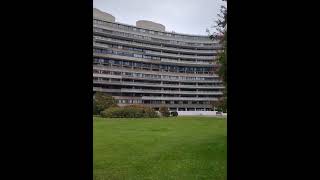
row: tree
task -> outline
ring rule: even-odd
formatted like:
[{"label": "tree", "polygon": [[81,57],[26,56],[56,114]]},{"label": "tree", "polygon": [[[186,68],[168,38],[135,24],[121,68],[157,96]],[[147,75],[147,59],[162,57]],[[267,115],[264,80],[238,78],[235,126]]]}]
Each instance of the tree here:
[{"label": "tree", "polygon": [[[215,102],[214,107],[217,107],[224,111],[228,110],[227,109],[227,9],[226,5],[222,5],[220,8],[220,12],[218,15],[218,20],[214,23],[216,23],[215,28],[216,26],[217,33],[214,33],[209,37],[214,40],[219,40],[222,46],[222,50],[218,53],[217,60],[218,64],[216,72],[220,77],[222,80],[224,84],[225,89],[224,90],[224,97],[218,100],[220,101]],[[221,0],[226,2],[228,1],[226,0]]]},{"label": "tree", "polygon": [[[219,40],[222,45],[222,49],[218,55],[218,63],[219,65],[218,70],[217,72],[222,79],[224,83],[226,88],[227,88],[227,7],[223,5],[222,4],[220,11],[220,12],[218,15],[219,18],[217,19],[215,28],[216,26],[217,33],[214,34],[210,36],[212,38],[210,39]],[[221,0],[226,2],[228,1],[226,0]]]},{"label": "tree", "polygon": [[97,101],[93,100],[93,115],[98,115],[99,113],[97,110],[96,102]]},{"label": "tree", "polygon": [[109,108],[110,107],[115,107],[117,106],[117,102],[116,101],[112,96],[108,95],[105,94],[100,92],[96,92],[96,93],[93,98],[94,110],[95,110],[97,114],[99,114],[104,110]]}]

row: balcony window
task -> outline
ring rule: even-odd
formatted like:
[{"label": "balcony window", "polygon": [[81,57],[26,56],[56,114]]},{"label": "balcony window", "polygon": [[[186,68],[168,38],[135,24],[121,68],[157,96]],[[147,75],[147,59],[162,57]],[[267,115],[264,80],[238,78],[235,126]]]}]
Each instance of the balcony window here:
[{"label": "balcony window", "polygon": [[140,54],[133,54],[134,57],[138,58],[142,58],[142,55]]},{"label": "balcony window", "polygon": [[121,72],[113,72],[113,75],[121,75]]}]

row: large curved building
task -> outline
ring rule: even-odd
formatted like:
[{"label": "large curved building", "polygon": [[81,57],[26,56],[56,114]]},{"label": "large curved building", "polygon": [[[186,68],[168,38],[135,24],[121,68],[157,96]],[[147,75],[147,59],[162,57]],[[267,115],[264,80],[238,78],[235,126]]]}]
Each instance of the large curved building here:
[{"label": "large curved building", "polygon": [[94,9],[93,26],[93,92],[101,91],[110,94],[115,98],[120,106],[136,104],[142,104],[152,107],[157,110],[160,106],[165,106],[169,107],[171,111],[212,111],[211,102],[222,96],[224,87],[221,80],[214,72],[216,65],[215,59],[218,51],[221,47],[218,42],[211,41],[208,36],[190,35],[165,31],[165,26],[150,21],[142,20],[136,22],[136,26],[128,25],[116,22],[114,17],[97,9]]}]

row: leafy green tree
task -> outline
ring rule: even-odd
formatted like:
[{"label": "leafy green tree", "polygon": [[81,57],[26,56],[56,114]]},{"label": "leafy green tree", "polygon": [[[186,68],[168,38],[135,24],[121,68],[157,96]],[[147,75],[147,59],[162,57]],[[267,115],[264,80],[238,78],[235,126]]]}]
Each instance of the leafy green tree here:
[{"label": "leafy green tree", "polygon": [[93,115],[98,115],[99,113],[97,110],[96,102],[97,101],[93,100]]},{"label": "leafy green tree", "polygon": [[117,106],[117,102],[116,101],[112,96],[108,95],[105,94],[100,92],[96,92],[96,93],[93,98],[94,109],[97,114],[99,114],[104,110],[109,108],[110,107],[115,107]]},{"label": "leafy green tree", "polygon": [[[217,19],[215,28],[216,26],[217,33],[214,34],[210,36],[212,38],[210,39],[219,40],[222,45],[222,49],[218,55],[218,64],[219,64],[217,72],[222,79],[225,85],[226,88],[227,86],[227,7],[224,5],[222,5],[220,9],[220,13],[218,15],[219,18]],[[228,1],[226,0],[221,0],[226,2]]]},{"label": "leafy green tree", "polygon": [[[214,106],[219,108],[221,110],[226,111],[227,109],[227,9],[226,5],[222,5],[220,8],[220,12],[218,15],[218,20],[214,23],[216,23],[215,27],[217,32],[210,35],[210,38],[214,40],[219,40],[222,46],[222,49],[218,54],[217,62],[218,64],[216,72],[219,75],[223,82],[225,87],[224,92],[224,97],[222,97],[217,103],[216,101]],[[226,0],[221,0],[226,2],[228,1]]]}]

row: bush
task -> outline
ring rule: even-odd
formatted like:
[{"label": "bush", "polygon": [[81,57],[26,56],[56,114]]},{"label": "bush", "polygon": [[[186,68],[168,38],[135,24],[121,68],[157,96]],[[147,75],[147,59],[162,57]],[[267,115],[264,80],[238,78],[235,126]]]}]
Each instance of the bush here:
[{"label": "bush", "polygon": [[161,108],[160,106],[159,112],[160,112],[162,116],[167,117],[171,116],[170,115],[170,113],[167,107],[163,106]]},{"label": "bush", "polygon": [[225,112],[227,112],[227,98],[225,97],[221,98],[217,101],[213,102],[212,101],[213,109],[214,107],[216,111]]},{"label": "bush", "polygon": [[93,99],[93,115],[99,115],[99,113],[97,109],[96,103]]},{"label": "bush", "polygon": [[147,107],[144,109],[144,117],[151,118],[155,118],[159,117],[158,113],[151,108]]},{"label": "bush", "polygon": [[101,116],[103,117],[110,118],[154,118],[158,117],[158,114],[151,108],[141,106],[133,105],[134,106],[118,107],[111,107],[101,112]]},{"label": "bush", "polygon": [[117,105],[116,101],[112,96],[108,95],[105,94],[100,92],[96,92],[96,93],[93,98],[94,110],[97,114],[99,114],[104,110],[109,108],[110,107],[116,107]]},{"label": "bush", "polygon": [[174,111],[170,113],[172,114],[171,115],[175,117],[178,116],[178,112]]}]

